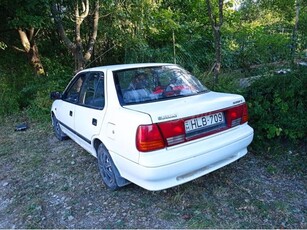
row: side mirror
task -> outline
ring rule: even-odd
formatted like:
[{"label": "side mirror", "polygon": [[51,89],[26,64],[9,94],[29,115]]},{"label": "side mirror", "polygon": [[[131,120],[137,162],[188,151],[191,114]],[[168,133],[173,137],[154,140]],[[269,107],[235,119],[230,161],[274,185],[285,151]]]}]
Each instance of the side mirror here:
[{"label": "side mirror", "polygon": [[51,92],[50,95],[50,99],[55,100],[63,98],[62,97],[62,93],[58,92]]}]

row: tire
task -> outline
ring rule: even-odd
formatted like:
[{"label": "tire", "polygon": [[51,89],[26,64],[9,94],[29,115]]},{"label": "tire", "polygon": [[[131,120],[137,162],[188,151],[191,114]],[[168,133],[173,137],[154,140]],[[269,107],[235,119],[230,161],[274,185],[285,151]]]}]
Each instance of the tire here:
[{"label": "tire", "polygon": [[52,123],[54,132],[57,139],[61,141],[65,140],[67,138],[66,134],[62,132],[59,122],[56,118],[57,117],[53,116],[52,117],[53,122]]},{"label": "tire", "polygon": [[101,144],[100,144],[98,148],[97,155],[98,161],[98,165],[100,173],[102,177],[103,182],[110,190],[114,191],[118,189],[119,187],[116,181],[116,177],[115,170],[117,170],[109,153],[105,147]]},{"label": "tire", "polygon": [[118,190],[121,187],[129,183],[128,181],[121,177],[108,151],[104,146],[103,144],[100,144],[97,151],[98,165],[100,173],[102,177],[103,183],[112,191]]}]

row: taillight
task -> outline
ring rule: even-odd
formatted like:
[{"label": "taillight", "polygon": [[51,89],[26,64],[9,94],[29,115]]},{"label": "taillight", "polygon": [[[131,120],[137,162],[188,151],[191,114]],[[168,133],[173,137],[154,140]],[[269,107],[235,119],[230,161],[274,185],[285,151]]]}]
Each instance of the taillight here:
[{"label": "taillight", "polygon": [[243,106],[243,111],[241,124],[242,124],[248,121],[248,108],[246,103],[244,103]]},{"label": "taillight", "polygon": [[142,125],[138,127],[136,137],[136,145],[138,150],[143,152],[147,152],[165,148],[166,146],[170,146],[181,143],[185,141],[185,137],[184,120],[178,120],[176,121],[172,121],[155,124],[147,125]]},{"label": "taillight", "polygon": [[231,108],[226,111],[227,126],[230,127],[234,127],[238,125],[242,124],[248,121],[248,114],[246,102],[242,104]]},{"label": "taillight", "polygon": [[164,137],[167,143],[167,146],[170,146],[181,143],[185,141],[185,134],[184,121],[182,120],[174,120],[176,121],[172,121],[160,123],[158,125],[161,130]]},{"label": "taillight", "polygon": [[161,149],[165,147],[165,144],[159,129],[157,125],[156,124],[152,124],[150,125],[142,125],[138,127],[136,137],[136,146],[139,151],[143,152],[147,152],[156,150]]}]

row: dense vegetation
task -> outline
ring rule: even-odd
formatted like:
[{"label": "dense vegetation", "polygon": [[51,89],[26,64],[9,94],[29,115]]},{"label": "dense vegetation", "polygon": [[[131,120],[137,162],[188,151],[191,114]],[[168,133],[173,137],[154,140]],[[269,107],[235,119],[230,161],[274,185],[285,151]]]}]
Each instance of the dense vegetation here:
[{"label": "dense vegetation", "polygon": [[[301,141],[306,137],[306,102],[307,68],[297,63],[307,62],[307,2],[303,0],[231,0],[227,1],[217,0],[108,0],[104,1],[90,0],[65,1],[60,0],[1,0],[0,5],[0,87],[0,116],[7,116],[23,111],[33,119],[49,119],[49,111],[50,107],[49,92],[53,90],[62,90],[75,72],[83,68],[100,65],[139,62],[168,62],[180,64],[202,79],[211,89],[244,94],[249,104],[250,122],[256,132],[256,141],[264,142],[272,139]],[[249,87],[239,87],[240,79],[258,76]],[[276,74],[280,69],[292,69],[284,75]]]}]

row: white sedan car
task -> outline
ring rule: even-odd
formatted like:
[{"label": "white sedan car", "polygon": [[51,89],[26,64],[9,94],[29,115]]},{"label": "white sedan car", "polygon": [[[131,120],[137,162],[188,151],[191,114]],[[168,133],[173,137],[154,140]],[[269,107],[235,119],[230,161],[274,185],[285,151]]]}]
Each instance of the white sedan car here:
[{"label": "white sedan car", "polygon": [[51,110],[52,122],[56,137],[61,140],[68,136],[73,140],[98,159],[98,165],[103,181],[108,188],[115,190],[131,182],[136,184],[148,190],[161,190],[182,184],[209,173],[235,161],[247,153],[247,147],[253,139],[253,130],[248,124],[248,115],[247,106],[243,97],[239,95],[221,93],[209,91],[198,79],[182,68],[173,64],[132,64],[105,66],[87,69],[80,72],[72,79],[63,93],[55,92],[51,93],[51,97],[54,101]]}]

